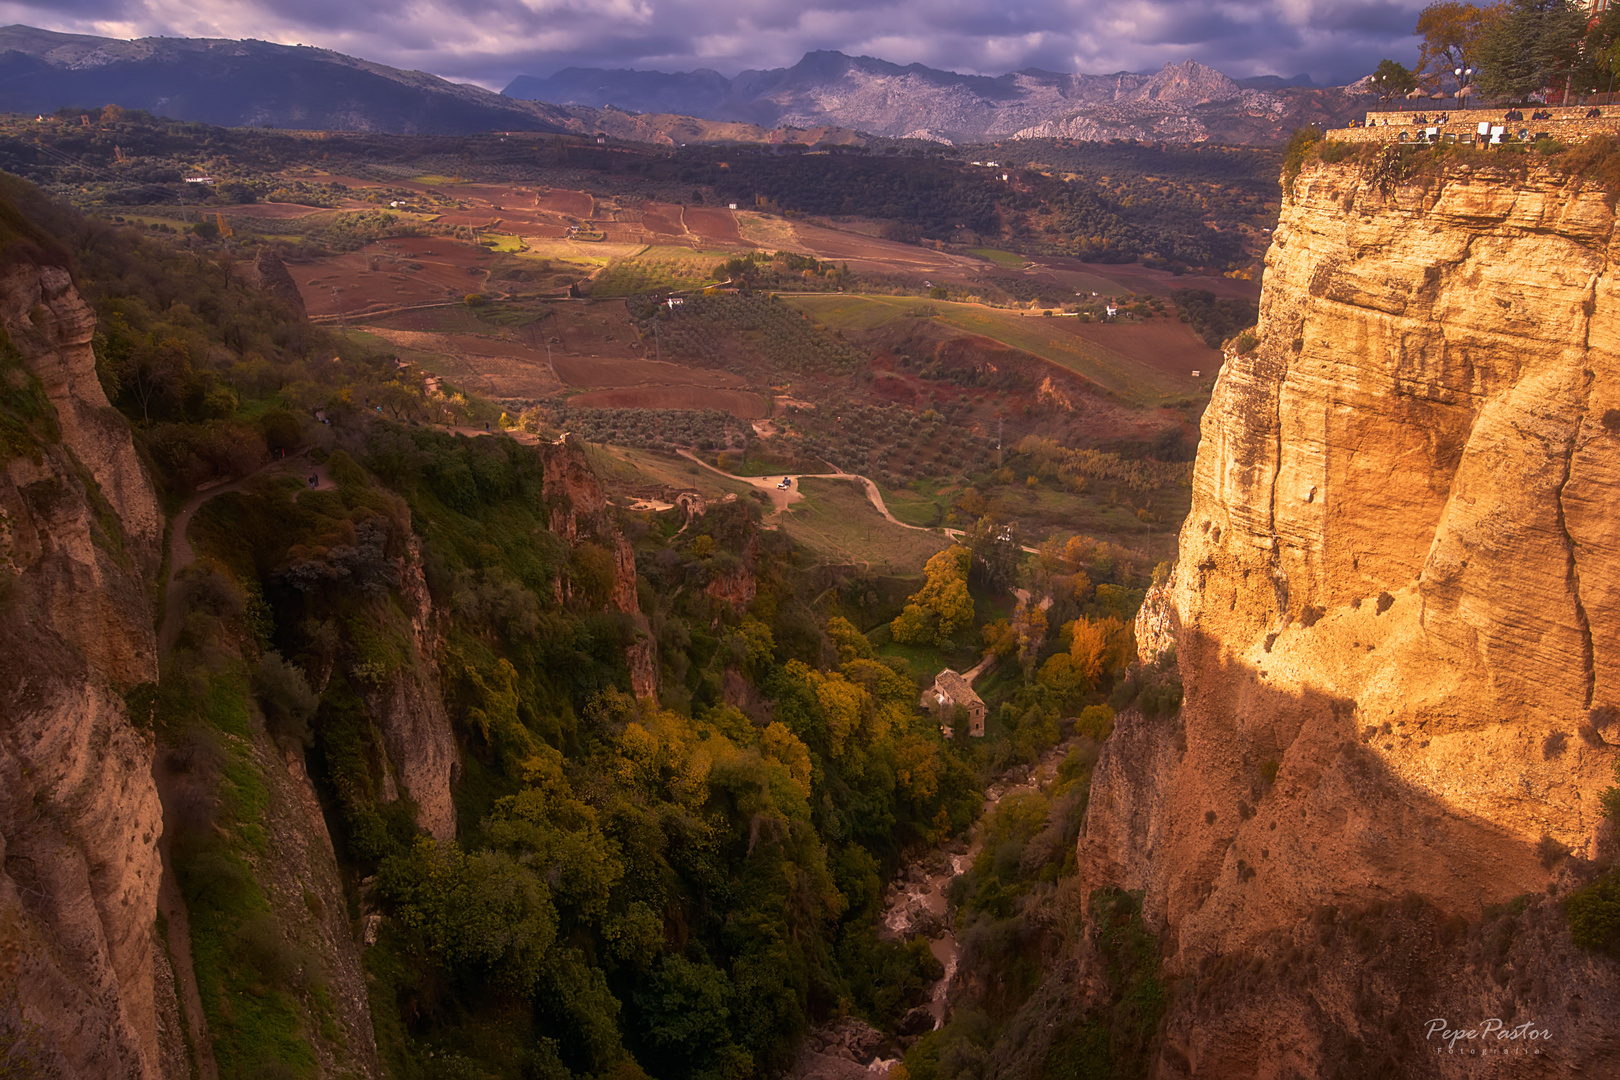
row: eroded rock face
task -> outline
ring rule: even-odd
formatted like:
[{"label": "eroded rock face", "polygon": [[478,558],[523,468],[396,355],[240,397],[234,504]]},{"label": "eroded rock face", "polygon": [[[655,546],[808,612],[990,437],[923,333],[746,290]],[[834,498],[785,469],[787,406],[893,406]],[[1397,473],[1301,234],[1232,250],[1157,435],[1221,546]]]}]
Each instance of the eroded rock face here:
[{"label": "eroded rock face", "polygon": [[0,1007],[16,1010],[46,1064],[68,1077],[160,1077],[161,1069],[153,968],[153,924],[161,870],[157,852],[162,816],[151,770],[151,735],[133,723],[122,694],[157,677],[156,646],[149,603],[149,574],[158,563],[162,520],[125,425],[109,408],[96,379],[89,341],[94,321],[63,270],[18,263],[0,272],[0,326],[54,405],[62,439],[0,461],[0,771]]},{"label": "eroded rock face", "polygon": [[[1290,1048],[1267,1059],[1312,1074],[1348,1045],[1388,1050],[1410,1075],[1427,1075],[1420,1018],[1398,1010],[1501,1008],[1501,987],[1551,1029],[1559,1069],[1594,1062],[1607,1050],[1591,1009],[1620,1002],[1617,971],[1572,954],[1553,899],[1530,906],[1544,944],[1523,949],[1501,977],[1464,946],[1486,907],[1523,895],[1562,896],[1614,853],[1613,832],[1597,811],[1620,736],[1605,707],[1620,696],[1620,283],[1610,265],[1615,214],[1602,191],[1542,171],[1520,178],[1461,170],[1382,193],[1350,166],[1311,165],[1292,185],[1269,254],[1256,349],[1227,358],[1205,421],[1176,574],[1152,620],[1156,650],[1173,632],[1187,698],[1177,721],[1125,715],[1098,768],[1080,856],[1091,881],[1142,889],[1167,946],[1167,973],[1229,989],[1220,1001],[1182,999],[1172,1013],[1162,1075],[1255,1075],[1252,1030],[1285,1030]],[[1368,956],[1311,930],[1324,911],[1361,912],[1407,903],[1401,934],[1420,963],[1371,990],[1352,973]],[[1322,966],[1312,987],[1274,977],[1242,994],[1227,963],[1311,948]],[[1473,922],[1449,952],[1424,936],[1448,916]]]},{"label": "eroded rock face", "polygon": [[110,406],[95,372],[95,358],[91,345],[96,317],[75,290],[68,272],[60,267],[17,264],[0,270],[0,327],[25,358],[29,370],[40,379],[56,411],[63,441],[95,479],[103,496],[121,520],[124,533],[135,542],[131,552],[141,573],[153,574],[160,560],[164,521],[156,495],[133,446],[127,422]]},{"label": "eroded rock face", "polygon": [[[607,602],[612,609],[630,617],[637,630],[637,640],[625,649],[633,695],[639,699],[657,694],[657,659],[648,621],[639,606],[634,550],[609,517],[605,492],[580,448],[571,443],[547,447],[544,457],[543,494],[550,507],[549,529],[572,544],[582,540],[596,540],[611,551],[614,562],[614,580]],[[556,584],[559,604],[566,598],[565,585],[560,581]]]},{"label": "eroded rock face", "polygon": [[461,770],[457,745],[443,702],[437,660],[438,640],[431,597],[422,573],[418,538],[411,536],[408,556],[400,564],[400,597],[411,618],[414,662],[393,673],[383,685],[366,693],[367,706],[383,738],[392,771],[387,779],[395,780],[416,805],[418,825],[436,839],[447,842],[456,836],[456,813],[451,789]]}]

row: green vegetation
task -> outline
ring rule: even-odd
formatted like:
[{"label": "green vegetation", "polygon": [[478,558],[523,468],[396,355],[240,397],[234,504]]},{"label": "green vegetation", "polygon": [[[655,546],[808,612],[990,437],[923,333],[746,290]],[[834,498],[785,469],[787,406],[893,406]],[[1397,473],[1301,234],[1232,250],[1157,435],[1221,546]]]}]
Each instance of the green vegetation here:
[{"label": "green vegetation", "polygon": [[806,478],[795,482],[802,499],[790,505],[779,520],[784,532],[807,551],[814,552],[835,563],[860,566],[880,572],[912,576],[923,562],[950,542],[940,534],[899,527],[883,518],[870,503],[862,487],[849,481]]},{"label": "green vegetation", "polygon": [[1023,256],[1013,253],[990,248],[970,248],[969,253],[1003,267],[1021,267],[1026,261]]},{"label": "green vegetation", "polygon": [[724,257],[722,253],[670,247],[650,247],[635,255],[612,260],[592,281],[590,291],[591,296],[628,296],[646,293],[693,289],[724,278],[714,273],[715,259]]},{"label": "green vegetation", "polygon": [[973,625],[974,607],[966,584],[972,555],[966,547],[955,546],[934,555],[925,565],[925,585],[908,600],[901,614],[894,619],[890,627],[894,640],[903,644],[931,643],[940,648],[948,648],[957,634]]},{"label": "green vegetation", "polygon": [[[1096,745],[1086,740],[1070,750],[1047,789],[1006,795],[980,825],[980,850],[968,871],[951,884],[951,898],[958,911],[959,965],[977,974],[954,998],[951,1022],[919,1040],[904,1059],[909,1075],[920,1080],[955,1080],[988,1075],[1012,1077],[1071,1076],[1111,1080],[1146,1076],[1168,994],[1158,975],[1158,943],[1142,924],[1140,895],[1100,888],[1085,896],[1075,872],[1075,845],[1084,815]],[[1075,969],[1094,971],[1105,992],[1087,1002],[1076,986]]]},{"label": "green vegetation", "polygon": [[827,334],[805,333],[798,315],[780,300],[760,295],[717,295],[692,297],[675,310],[656,305],[632,311],[644,325],[644,335],[652,337],[654,319],[664,354],[671,358],[686,358],[707,366],[730,367],[738,362],[733,353],[738,344],[761,357],[772,371],[804,375],[846,374],[865,362],[862,352]]},{"label": "green vegetation", "polygon": [[556,428],[576,434],[586,441],[667,451],[687,447],[712,451],[737,445],[743,441],[747,426],[728,413],[715,410],[563,408],[553,412],[551,419]]},{"label": "green vegetation", "polygon": [[1257,322],[1259,309],[1255,302],[1242,299],[1218,299],[1208,290],[1179,289],[1172,291],[1171,296],[1181,320],[1190,324],[1194,332],[1211,348],[1219,348],[1223,342]]},{"label": "green vegetation", "polygon": [[1565,904],[1572,939],[1576,945],[1584,949],[1605,953],[1620,960],[1620,871],[1612,870],[1591,883],[1571,893]]}]

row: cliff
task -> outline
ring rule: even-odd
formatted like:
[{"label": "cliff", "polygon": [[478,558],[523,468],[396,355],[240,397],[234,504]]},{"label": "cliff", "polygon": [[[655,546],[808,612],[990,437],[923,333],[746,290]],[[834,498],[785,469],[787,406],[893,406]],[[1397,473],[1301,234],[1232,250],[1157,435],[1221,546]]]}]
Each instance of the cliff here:
[{"label": "cliff", "polygon": [[132,716],[124,696],[157,679],[157,654],[147,588],[159,557],[162,518],[123,421],[109,409],[96,378],[89,342],[94,320],[63,269],[13,257],[0,275],[0,656],[0,963],[0,1022],[19,1024],[36,1067],[67,1077],[160,1077],[159,1014],[173,1016],[173,998],[160,1002],[153,970],[166,964],[152,944],[162,815],[151,772],[150,716]]},{"label": "cliff", "polygon": [[[543,494],[550,508],[550,530],[571,544],[583,539],[597,541],[612,552],[613,578],[607,606],[629,617],[637,630],[637,639],[625,649],[633,695],[640,700],[657,694],[657,659],[647,617],[640,611],[634,551],[609,515],[606,493],[579,446],[569,443],[547,447],[544,457]],[[559,583],[559,600],[563,599],[563,583]]]},{"label": "cliff", "polygon": [[1620,737],[1620,565],[1620,283],[1611,267],[1616,213],[1605,191],[1542,167],[1521,176],[1458,165],[1403,184],[1375,183],[1357,166],[1314,163],[1290,185],[1268,258],[1257,347],[1227,357],[1207,413],[1175,576],[1142,614],[1141,640],[1173,644],[1187,697],[1176,720],[1124,715],[1099,764],[1079,855],[1088,882],[1142,890],[1164,946],[1166,978],[1180,980],[1157,1067],[1160,1076],[1332,1075],[1357,1061],[1413,1075],[1451,1075],[1423,1026],[1435,1016],[1463,1024],[1516,1015],[1551,1033],[1533,1067],[1553,1076],[1613,1060],[1607,1019],[1620,1001],[1620,970],[1571,947],[1559,900],[1615,857],[1614,832],[1597,811]]}]

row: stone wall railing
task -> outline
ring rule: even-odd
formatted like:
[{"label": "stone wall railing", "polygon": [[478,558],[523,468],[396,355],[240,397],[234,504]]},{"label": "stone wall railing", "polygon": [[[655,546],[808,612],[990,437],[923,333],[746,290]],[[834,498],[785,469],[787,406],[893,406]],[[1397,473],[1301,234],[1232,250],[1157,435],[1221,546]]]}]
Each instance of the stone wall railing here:
[{"label": "stone wall railing", "polygon": [[[1383,110],[1369,111],[1365,114],[1367,127],[1380,126],[1412,127],[1416,117],[1448,115],[1453,123],[1476,123],[1483,121],[1495,124],[1510,123],[1503,118],[1510,108],[1504,105],[1487,108],[1448,108],[1442,106],[1405,110]],[[1540,106],[1532,104],[1514,109],[1527,117],[1533,112],[1544,112],[1550,114],[1554,121],[1585,120],[1591,108],[1598,108],[1603,118],[1620,121],[1620,104],[1601,106]]]},{"label": "stone wall railing", "polygon": [[[1533,141],[1543,136],[1566,142],[1575,142],[1600,134],[1620,134],[1620,107],[1614,107],[1598,118],[1587,118],[1583,109],[1548,109],[1552,119],[1507,121],[1504,117],[1505,110],[1472,110],[1429,113],[1369,113],[1367,126],[1329,130],[1326,134],[1329,139],[1346,142],[1430,142],[1471,143],[1488,139],[1477,134],[1480,123],[1503,128],[1503,142]],[[1448,119],[1442,124],[1414,122],[1414,117],[1424,115],[1434,118],[1445,115]],[[1527,117],[1535,110],[1520,110]],[[1387,118],[1400,118],[1401,122],[1393,123]]]}]

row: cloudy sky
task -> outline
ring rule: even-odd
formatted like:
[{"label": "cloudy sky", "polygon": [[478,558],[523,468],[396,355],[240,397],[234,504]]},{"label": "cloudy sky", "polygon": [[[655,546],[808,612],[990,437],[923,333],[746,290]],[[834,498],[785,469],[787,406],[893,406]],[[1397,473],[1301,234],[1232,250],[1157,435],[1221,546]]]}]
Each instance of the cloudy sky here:
[{"label": "cloudy sky", "polygon": [[1423,0],[803,0],[0,0],[0,22],[115,37],[168,36],[245,37],[318,46],[497,89],[519,74],[547,75],[567,66],[628,67],[669,71],[706,67],[731,75],[742,69],[792,65],[807,50],[824,49],[969,72],[996,74],[1027,67],[1095,73],[1151,69],[1190,57],[1234,75],[1309,73],[1318,83],[1350,81],[1369,72],[1381,57],[1415,60],[1411,30]]}]

